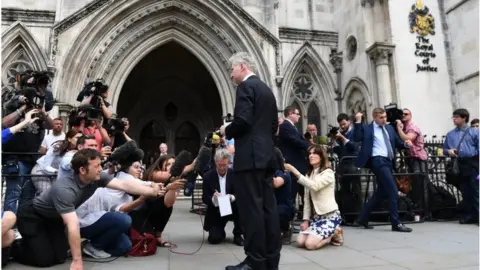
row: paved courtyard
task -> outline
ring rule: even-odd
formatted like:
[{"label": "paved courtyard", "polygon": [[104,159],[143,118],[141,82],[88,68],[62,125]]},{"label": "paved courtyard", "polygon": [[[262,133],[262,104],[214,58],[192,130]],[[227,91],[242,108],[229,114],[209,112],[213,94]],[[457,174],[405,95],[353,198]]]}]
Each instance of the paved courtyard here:
[{"label": "paved courtyard", "polygon": [[[410,225],[414,230],[412,234],[392,233],[389,226],[377,227],[373,230],[367,230],[345,227],[345,245],[341,247],[329,246],[317,251],[307,251],[299,249],[292,245],[283,247],[280,270],[354,269],[383,270],[414,269],[423,270],[436,269],[479,270],[479,241],[478,237],[479,227],[475,225],[465,225],[461,226],[455,222],[436,222]],[[214,246],[204,243],[200,250],[194,255],[182,255],[169,252],[167,248],[159,248],[155,256],[139,258],[119,258],[111,262],[103,263],[84,262],[85,269],[104,270],[140,269],[145,270],[185,270],[189,269],[204,270],[221,270],[228,264],[235,264],[244,259],[243,248],[232,245],[230,234],[229,242],[221,245]],[[172,242],[179,246],[172,251],[186,253],[192,253],[201,247],[203,233],[199,215],[189,213],[190,205],[188,201],[181,201],[176,204],[174,212],[165,232],[166,237]],[[17,264],[11,264],[5,269],[33,269]],[[62,265],[49,269],[68,269],[68,265]],[[228,233],[232,230],[233,225],[229,224]]]}]

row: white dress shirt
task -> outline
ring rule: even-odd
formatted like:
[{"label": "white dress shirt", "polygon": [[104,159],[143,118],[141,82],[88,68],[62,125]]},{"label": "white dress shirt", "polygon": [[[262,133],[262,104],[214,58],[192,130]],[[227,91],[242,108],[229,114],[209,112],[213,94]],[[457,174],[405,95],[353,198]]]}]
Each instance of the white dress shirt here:
[{"label": "white dress shirt", "polygon": [[246,81],[249,77],[256,75],[254,73],[250,73],[246,75],[242,81]]},{"label": "white dress shirt", "polygon": [[[382,130],[382,129],[386,127],[379,126],[376,122],[373,122],[374,136],[373,146],[372,153],[372,157],[379,156],[385,157],[388,158],[388,149],[386,143],[391,143],[389,142],[385,142]],[[384,132],[387,132],[387,136],[389,136],[387,131]]]},{"label": "white dress shirt", "polygon": [[[227,195],[226,186],[226,179],[227,173],[223,176],[217,173],[219,181],[220,191],[216,190],[221,194],[221,196]],[[216,208],[217,206],[218,208],[218,201],[214,198],[216,197],[212,197],[212,202]],[[231,202],[235,201],[235,196],[230,194],[230,198]]]}]

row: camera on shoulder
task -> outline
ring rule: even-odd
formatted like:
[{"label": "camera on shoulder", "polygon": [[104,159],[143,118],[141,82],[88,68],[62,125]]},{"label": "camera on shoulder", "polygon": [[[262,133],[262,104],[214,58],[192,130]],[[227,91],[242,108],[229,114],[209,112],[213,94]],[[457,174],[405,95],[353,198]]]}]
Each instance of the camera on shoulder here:
[{"label": "camera on shoulder", "polygon": [[386,112],[387,118],[387,122],[388,122],[393,125],[396,125],[396,121],[398,120],[402,120],[403,116],[403,110],[397,107],[399,106],[395,103],[391,103],[388,105],[384,106],[384,108]]}]

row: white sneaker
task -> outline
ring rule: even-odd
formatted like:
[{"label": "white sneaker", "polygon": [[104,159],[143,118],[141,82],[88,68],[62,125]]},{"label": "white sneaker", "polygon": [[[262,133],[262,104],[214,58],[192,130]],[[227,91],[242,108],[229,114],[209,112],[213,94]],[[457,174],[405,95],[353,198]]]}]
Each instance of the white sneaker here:
[{"label": "white sneaker", "polygon": [[83,252],[87,255],[93,258],[98,259],[103,259],[110,258],[111,256],[110,254],[105,252],[105,251],[95,248],[91,243],[87,243],[83,248]]}]

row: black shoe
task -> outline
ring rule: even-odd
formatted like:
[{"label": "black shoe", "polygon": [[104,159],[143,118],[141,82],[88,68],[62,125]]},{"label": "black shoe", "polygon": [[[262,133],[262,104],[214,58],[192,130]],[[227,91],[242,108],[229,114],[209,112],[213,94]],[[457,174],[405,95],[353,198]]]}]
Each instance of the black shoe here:
[{"label": "black shoe", "polygon": [[294,232],[294,229],[292,225],[290,225],[290,228],[286,231],[282,232],[282,244],[285,245],[290,245],[292,241],[292,236]]},{"label": "black shoe", "polygon": [[250,267],[245,261],[237,265],[233,266],[228,266],[224,269],[227,270],[251,270],[254,268]]},{"label": "black shoe", "polygon": [[407,227],[406,226],[402,224],[397,224],[399,225],[392,225],[392,231],[403,232],[408,232],[406,233],[412,232],[412,229]]},{"label": "black shoe", "polygon": [[240,235],[236,235],[238,236],[234,236],[234,240],[233,241],[235,245],[240,246],[244,246],[244,240],[242,236]]},{"label": "black shoe", "polygon": [[363,222],[356,220],[355,219],[353,226],[356,227],[362,227],[363,225],[364,229],[371,229],[375,228],[367,223],[369,222]]}]

